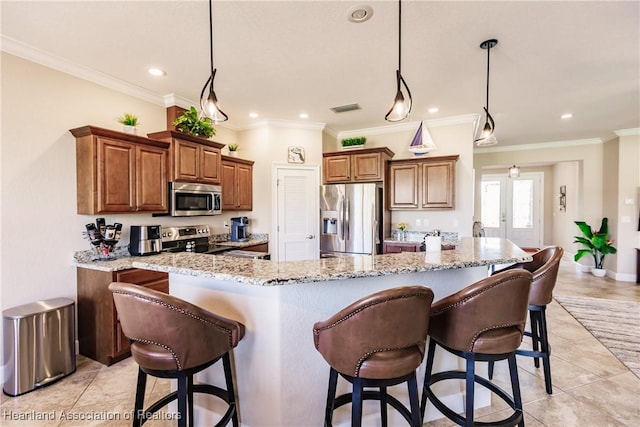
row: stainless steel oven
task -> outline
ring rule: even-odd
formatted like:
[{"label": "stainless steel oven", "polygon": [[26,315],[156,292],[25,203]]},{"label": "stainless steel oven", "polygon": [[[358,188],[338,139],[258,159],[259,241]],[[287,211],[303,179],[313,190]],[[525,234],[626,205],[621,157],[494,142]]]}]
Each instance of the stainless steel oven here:
[{"label": "stainless steel oven", "polygon": [[170,207],[169,211],[170,215],[175,217],[188,216],[203,216],[218,215],[222,213],[222,195],[221,186],[215,185],[189,183],[169,182],[169,197]]}]

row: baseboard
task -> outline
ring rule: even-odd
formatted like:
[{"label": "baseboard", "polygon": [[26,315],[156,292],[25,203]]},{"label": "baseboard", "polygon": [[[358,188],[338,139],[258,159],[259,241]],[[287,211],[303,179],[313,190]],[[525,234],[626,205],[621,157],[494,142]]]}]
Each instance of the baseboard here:
[{"label": "baseboard", "polygon": [[[606,277],[612,278],[617,281],[630,282],[636,282],[636,275],[634,274],[622,273],[618,273],[614,271],[607,269],[606,273]],[[576,271],[584,273],[590,273],[592,267],[583,265],[574,261],[573,262]]]}]

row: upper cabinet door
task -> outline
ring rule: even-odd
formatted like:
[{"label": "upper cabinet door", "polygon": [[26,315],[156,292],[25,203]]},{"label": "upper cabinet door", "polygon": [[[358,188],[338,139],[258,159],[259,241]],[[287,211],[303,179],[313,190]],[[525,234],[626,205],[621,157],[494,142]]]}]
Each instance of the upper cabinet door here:
[{"label": "upper cabinet door", "polygon": [[351,163],[353,174],[353,181],[358,182],[363,182],[382,181],[384,178],[384,163],[381,159],[381,153],[367,153],[365,154],[353,154],[352,157]]},{"label": "upper cabinet door", "polygon": [[187,141],[175,140],[173,149],[175,157],[174,162],[174,179],[178,181],[197,182],[199,175],[199,168],[198,155],[199,147],[197,144]]},{"label": "upper cabinet door", "polygon": [[392,164],[389,168],[390,182],[389,191],[390,209],[396,209],[408,208],[413,209],[418,208],[418,195],[419,171],[418,164],[414,163],[403,163],[399,164]]},{"label": "upper cabinet door", "polygon": [[422,164],[422,202],[421,207],[425,209],[453,209],[455,206],[455,161],[444,161],[442,162],[426,163]]},{"label": "upper cabinet door", "polygon": [[101,137],[97,140],[98,189],[98,198],[97,213],[124,212],[137,211],[136,198],[136,145],[129,143]]},{"label": "upper cabinet door", "polygon": [[219,184],[221,181],[221,150],[217,148],[205,146],[201,146],[200,151],[200,159],[199,182],[210,184]]},{"label": "upper cabinet door", "polygon": [[159,212],[168,210],[167,195],[167,167],[168,153],[166,149],[161,149],[154,147],[149,147],[141,146],[137,148],[137,162],[136,169],[138,178],[137,180],[136,199],[137,211],[144,211]]},{"label": "upper cabinet door", "polygon": [[330,183],[347,182],[351,180],[351,156],[347,155],[324,157],[323,161],[324,183]]}]

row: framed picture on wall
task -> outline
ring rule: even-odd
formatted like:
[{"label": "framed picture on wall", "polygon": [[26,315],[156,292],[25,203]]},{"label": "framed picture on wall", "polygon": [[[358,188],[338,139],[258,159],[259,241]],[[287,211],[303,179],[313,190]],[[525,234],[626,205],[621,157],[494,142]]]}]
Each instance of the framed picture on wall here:
[{"label": "framed picture on wall", "polygon": [[288,162],[291,163],[303,164],[305,161],[305,155],[304,148],[300,147],[292,146],[288,148]]}]

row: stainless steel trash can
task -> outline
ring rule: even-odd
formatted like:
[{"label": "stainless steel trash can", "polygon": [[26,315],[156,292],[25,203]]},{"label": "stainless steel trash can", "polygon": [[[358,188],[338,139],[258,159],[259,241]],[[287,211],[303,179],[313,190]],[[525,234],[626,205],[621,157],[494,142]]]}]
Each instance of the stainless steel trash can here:
[{"label": "stainless steel trash can", "polygon": [[3,311],[3,341],[4,393],[11,396],[16,396],[50,384],[59,379],[74,372],[76,368],[75,339],[75,304],[73,300],[65,298],[55,298],[14,307]]}]

